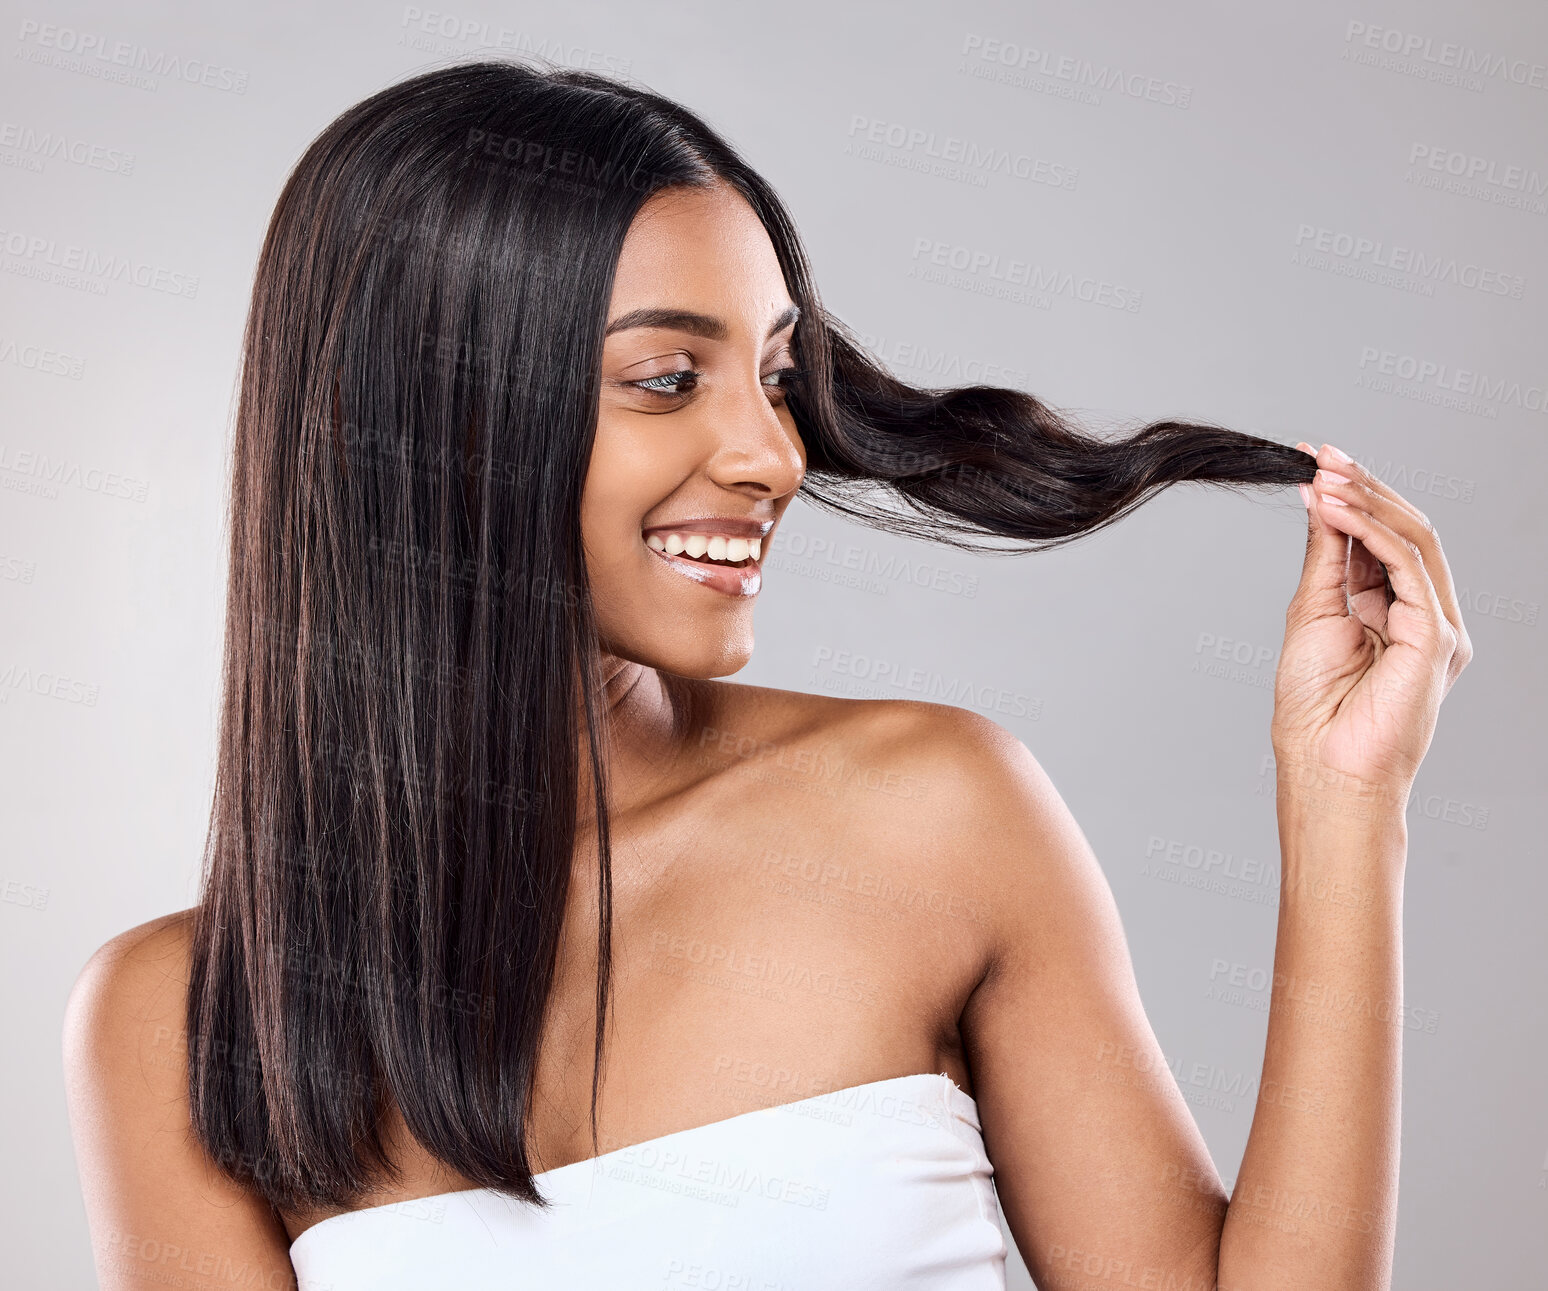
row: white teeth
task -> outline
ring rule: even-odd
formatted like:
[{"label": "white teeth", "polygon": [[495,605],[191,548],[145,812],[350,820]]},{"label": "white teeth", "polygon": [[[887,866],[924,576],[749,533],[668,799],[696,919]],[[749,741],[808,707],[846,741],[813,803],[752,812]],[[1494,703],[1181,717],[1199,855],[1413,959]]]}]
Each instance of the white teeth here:
[{"label": "white teeth", "polygon": [[727,538],[722,535],[682,534],[670,533],[663,537],[655,532],[646,536],[646,543],[653,549],[671,555],[684,554],[691,557],[734,563],[750,558],[756,562],[761,556],[762,539]]}]

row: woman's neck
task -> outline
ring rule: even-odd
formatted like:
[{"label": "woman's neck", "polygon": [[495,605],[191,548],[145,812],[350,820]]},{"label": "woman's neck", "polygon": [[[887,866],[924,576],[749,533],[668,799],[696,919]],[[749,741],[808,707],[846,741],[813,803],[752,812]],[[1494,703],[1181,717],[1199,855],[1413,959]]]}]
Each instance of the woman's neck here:
[{"label": "woman's neck", "polygon": [[[609,783],[609,804],[612,811],[625,811],[660,787],[678,764],[684,734],[690,728],[695,695],[687,681],[635,662],[604,653],[598,667],[603,703],[599,718],[599,754],[604,762]],[[594,791],[583,711],[579,716],[579,820],[594,820]]]}]

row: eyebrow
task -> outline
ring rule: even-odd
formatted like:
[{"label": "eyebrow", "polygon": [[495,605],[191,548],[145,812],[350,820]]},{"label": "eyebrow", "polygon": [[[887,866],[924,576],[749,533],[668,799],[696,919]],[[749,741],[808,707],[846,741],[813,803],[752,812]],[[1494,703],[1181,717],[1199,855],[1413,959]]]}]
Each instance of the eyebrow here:
[{"label": "eyebrow", "polygon": [[[607,326],[604,336],[635,328],[652,328],[678,330],[716,341],[724,341],[728,333],[727,325],[720,318],[686,310],[657,307],[649,307],[634,310],[617,318]],[[765,339],[770,338],[797,320],[801,312],[798,306],[791,304],[778,316],[770,327]]]}]

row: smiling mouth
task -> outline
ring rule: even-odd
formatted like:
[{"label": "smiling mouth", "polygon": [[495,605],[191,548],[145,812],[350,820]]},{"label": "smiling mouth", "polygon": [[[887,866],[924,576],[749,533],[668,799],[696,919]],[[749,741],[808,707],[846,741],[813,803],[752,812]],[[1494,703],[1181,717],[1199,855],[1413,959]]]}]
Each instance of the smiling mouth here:
[{"label": "smiling mouth", "polygon": [[760,562],[763,539],[729,538],[723,535],[713,535],[656,531],[642,535],[647,546],[664,564],[702,588],[740,600],[756,596],[761,588],[762,574]]},{"label": "smiling mouth", "polygon": [[652,533],[645,536],[646,545],[659,553],[712,567],[741,569],[760,563],[762,539],[727,538],[720,535],[666,533]]}]

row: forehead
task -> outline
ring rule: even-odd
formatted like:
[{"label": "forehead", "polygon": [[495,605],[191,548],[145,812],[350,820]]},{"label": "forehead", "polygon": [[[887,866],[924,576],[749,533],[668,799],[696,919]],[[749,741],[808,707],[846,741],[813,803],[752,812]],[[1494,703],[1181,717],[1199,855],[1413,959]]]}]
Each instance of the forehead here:
[{"label": "forehead", "polygon": [[740,315],[758,325],[787,306],[790,299],[772,242],[757,215],[736,190],[723,183],[709,189],[668,189],[653,195],[639,210],[626,236],[615,276],[609,320],[636,308],[666,305],[721,314],[730,322]]}]

